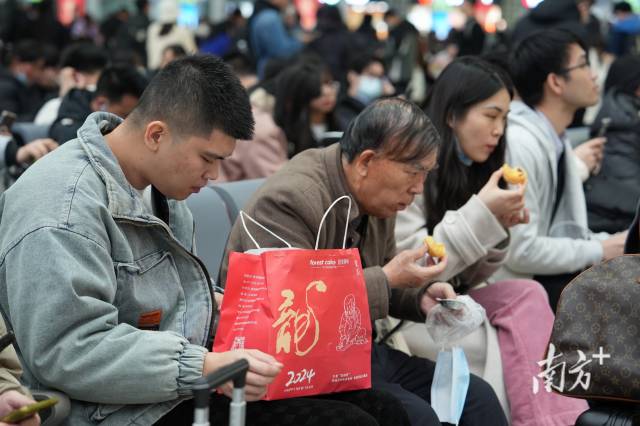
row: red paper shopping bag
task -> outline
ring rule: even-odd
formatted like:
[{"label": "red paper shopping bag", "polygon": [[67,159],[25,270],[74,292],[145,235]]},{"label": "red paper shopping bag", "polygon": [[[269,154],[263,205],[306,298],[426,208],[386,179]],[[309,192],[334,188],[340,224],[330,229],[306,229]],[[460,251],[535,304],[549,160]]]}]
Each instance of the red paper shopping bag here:
[{"label": "red paper shopping bag", "polygon": [[366,289],[358,249],[305,250],[291,249],[277,249],[255,254],[233,252],[230,256],[225,292],[213,351],[224,351],[242,348],[254,348],[270,354],[284,364],[283,370],[269,387],[265,399],[269,400],[371,388],[371,326]]}]

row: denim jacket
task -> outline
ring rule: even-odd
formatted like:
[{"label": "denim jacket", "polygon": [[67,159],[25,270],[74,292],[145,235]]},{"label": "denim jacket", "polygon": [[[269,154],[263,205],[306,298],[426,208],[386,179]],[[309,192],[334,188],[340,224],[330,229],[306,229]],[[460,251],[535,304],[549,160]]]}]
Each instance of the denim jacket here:
[{"label": "denim jacket", "polygon": [[207,272],[193,254],[193,219],[184,202],[168,201],[168,224],[146,212],[142,199],[128,182],[102,134],[111,130],[121,122],[115,115],[96,112],[88,117],[75,139],[35,163],[0,199],[0,308],[9,328],[15,330],[20,358],[24,368],[23,381],[32,388],[54,388],[65,392],[73,401],[68,425],[150,425],[190,395],[190,387],[202,374],[204,358],[210,338],[214,303]]}]

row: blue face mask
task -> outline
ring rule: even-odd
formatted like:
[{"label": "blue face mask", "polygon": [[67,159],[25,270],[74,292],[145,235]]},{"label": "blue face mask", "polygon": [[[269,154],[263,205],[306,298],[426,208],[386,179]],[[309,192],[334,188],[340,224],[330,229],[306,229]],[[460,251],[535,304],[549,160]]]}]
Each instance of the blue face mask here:
[{"label": "blue face mask", "polygon": [[15,74],[15,78],[23,84],[25,85],[28,83],[28,79],[26,74],[22,72],[18,72],[20,73]]},{"label": "blue face mask", "polygon": [[468,167],[472,165],[473,164],[473,160],[466,155],[463,150],[457,138],[454,137],[454,141],[456,145],[456,151],[459,159],[464,165]]},{"label": "blue face mask", "polygon": [[370,103],[378,98],[382,95],[383,87],[383,81],[379,78],[366,75],[362,75],[359,80],[357,89],[356,94],[356,98],[366,105]]},{"label": "blue face mask", "polygon": [[433,381],[431,389],[431,406],[436,413],[440,421],[457,425],[461,417],[470,379],[470,374],[468,364],[463,350],[458,347],[454,347],[449,351],[442,350],[438,353]]}]

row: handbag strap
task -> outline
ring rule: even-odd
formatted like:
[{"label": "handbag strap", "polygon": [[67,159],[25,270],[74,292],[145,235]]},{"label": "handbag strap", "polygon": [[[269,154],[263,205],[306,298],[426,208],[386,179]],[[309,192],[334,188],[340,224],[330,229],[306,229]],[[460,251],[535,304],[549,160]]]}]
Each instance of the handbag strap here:
[{"label": "handbag strap", "polygon": [[293,247],[285,240],[264,226],[248,215],[243,211],[239,211],[239,215],[244,229],[247,234],[256,247],[256,248],[260,249],[261,248],[257,242],[247,228],[245,219],[245,217],[261,228],[279,240],[286,244],[289,249]]},{"label": "handbag strap", "polygon": [[335,205],[343,199],[347,199],[349,203],[347,213],[347,218],[346,222],[342,248],[345,249],[346,247],[346,242],[348,230],[349,220],[351,210],[352,206],[352,202],[351,197],[347,195],[343,195],[335,200],[327,209],[324,214],[319,225],[316,240],[315,246],[315,250],[318,250],[319,243],[320,237],[320,233],[323,225],[328,214]]}]

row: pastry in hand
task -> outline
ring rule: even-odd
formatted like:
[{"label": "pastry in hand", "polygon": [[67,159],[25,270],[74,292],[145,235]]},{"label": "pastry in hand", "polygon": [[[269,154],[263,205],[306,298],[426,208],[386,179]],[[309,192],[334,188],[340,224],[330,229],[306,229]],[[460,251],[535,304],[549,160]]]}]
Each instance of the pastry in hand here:
[{"label": "pastry in hand", "polygon": [[505,163],[502,167],[503,174],[503,178],[507,183],[516,185],[519,184],[524,184],[527,180],[527,176],[526,171],[519,167],[511,167]]},{"label": "pastry in hand", "polygon": [[446,253],[445,245],[442,243],[437,243],[433,237],[429,236],[424,239],[424,243],[428,246],[428,254],[434,258],[441,258],[445,257]]}]

